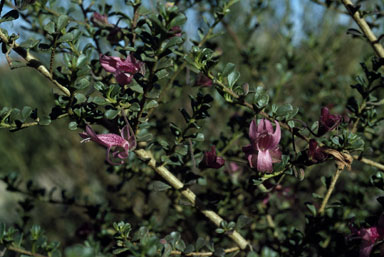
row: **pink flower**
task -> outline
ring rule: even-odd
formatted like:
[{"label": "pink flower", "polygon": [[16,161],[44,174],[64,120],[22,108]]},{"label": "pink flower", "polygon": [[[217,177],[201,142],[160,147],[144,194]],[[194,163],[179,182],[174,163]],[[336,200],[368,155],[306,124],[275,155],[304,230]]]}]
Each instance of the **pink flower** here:
[{"label": "pink flower", "polygon": [[343,118],[339,115],[333,115],[329,113],[329,109],[327,107],[323,107],[321,110],[321,113],[319,123],[318,136],[321,136],[330,131],[336,128],[340,123],[342,119]]},{"label": "pink flower", "polygon": [[217,156],[215,146],[212,146],[210,151],[205,152],[202,160],[199,165],[199,166],[201,169],[208,168],[212,168],[217,169],[223,166],[225,162],[225,160],[221,157]]},{"label": "pink flower", "polygon": [[120,85],[124,85],[129,84],[132,80],[134,74],[138,73],[145,74],[145,70],[144,63],[135,59],[132,55],[127,57],[126,59],[122,59],[118,57],[108,56],[104,55],[100,55],[100,63],[103,68],[108,72],[114,73],[115,78]]},{"label": "pink flower", "polygon": [[91,22],[95,24],[96,25],[100,26],[101,25],[107,25],[109,24],[108,20],[108,16],[106,15],[101,15],[100,13],[96,12],[94,12],[91,18]]},{"label": "pink flower", "polygon": [[[136,146],[136,139],[132,130],[129,124],[125,125],[120,131],[120,135],[111,133],[103,134],[96,134],[94,130],[88,125],[86,125],[86,131],[78,134],[84,139],[80,143],[86,142],[93,141],[107,148],[106,160],[113,165],[119,165],[124,163],[123,159],[128,158],[130,150],[134,149]],[[112,152],[112,158],[120,159],[120,163],[116,163],[111,160],[111,150]]]},{"label": "pink flower", "polygon": [[244,151],[249,162],[251,169],[256,167],[258,171],[263,172],[272,172],[273,168],[272,163],[281,162],[281,153],[278,146],[281,136],[281,132],[279,123],[275,120],[276,127],[274,132],[272,125],[270,121],[266,119],[262,119],[257,126],[255,120],[252,120],[249,130],[249,136],[251,141],[250,145],[243,147],[243,151]]},{"label": "pink flower", "polygon": [[351,238],[361,238],[360,253],[359,257],[369,257],[372,250],[376,242],[384,239],[384,216],[381,216],[380,218],[377,226],[373,226],[368,228],[360,228],[362,229],[358,230],[355,228],[351,228],[352,232],[352,235],[348,237]]}]

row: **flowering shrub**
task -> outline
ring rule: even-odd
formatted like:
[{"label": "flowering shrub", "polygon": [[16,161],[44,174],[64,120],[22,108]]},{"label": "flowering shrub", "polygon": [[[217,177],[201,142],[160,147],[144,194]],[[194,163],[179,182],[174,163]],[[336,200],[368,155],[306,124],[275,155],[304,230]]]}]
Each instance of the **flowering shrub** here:
[{"label": "flowering shrub", "polygon": [[384,50],[380,42],[384,4],[379,1],[249,1],[226,0],[214,1],[110,1],[0,0],[0,40],[3,64],[0,83],[1,173],[2,196],[0,216],[0,256],[68,257],[109,256],[235,256],[259,257],[292,256],[380,256],[383,252],[384,159],[383,152],[383,70]]}]

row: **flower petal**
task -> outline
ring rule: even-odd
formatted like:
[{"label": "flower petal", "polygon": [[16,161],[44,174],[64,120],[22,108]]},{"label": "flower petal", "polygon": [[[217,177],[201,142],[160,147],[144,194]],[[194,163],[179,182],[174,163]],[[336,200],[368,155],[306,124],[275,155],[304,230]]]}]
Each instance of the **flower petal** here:
[{"label": "flower petal", "polygon": [[122,62],[121,58],[117,57],[102,55],[100,55],[100,63],[103,68],[108,72],[114,73],[115,72],[116,72],[118,64]]},{"label": "flower petal", "polygon": [[251,141],[255,141],[257,139],[258,131],[258,126],[256,124],[255,120],[252,120],[249,128],[249,136],[251,140]]},{"label": "flower petal", "polygon": [[275,120],[275,124],[276,126],[275,131],[272,136],[273,136],[273,143],[271,144],[271,148],[275,148],[278,144],[280,142],[281,136],[281,131],[280,127],[279,122]]},{"label": "flower petal", "polygon": [[121,136],[114,134],[111,133],[107,134],[101,134],[97,135],[97,137],[101,143],[103,145],[107,147],[118,146],[124,148],[124,145],[127,141],[123,138]]},{"label": "flower petal", "polygon": [[258,127],[258,131],[259,133],[268,132],[266,133],[271,134],[273,133],[273,129],[272,125],[270,121],[266,119],[262,119],[259,124]]},{"label": "flower petal", "polygon": [[271,171],[273,170],[272,161],[271,155],[270,154],[268,150],[264,151],[260,151],[258,152],[257,163],[257,170],[262,172]]}]

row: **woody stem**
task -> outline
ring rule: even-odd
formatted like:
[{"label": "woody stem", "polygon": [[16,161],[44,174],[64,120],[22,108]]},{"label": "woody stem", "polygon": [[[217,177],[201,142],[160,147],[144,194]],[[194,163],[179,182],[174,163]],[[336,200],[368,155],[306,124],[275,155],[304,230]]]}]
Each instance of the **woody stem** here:
[{"label": "woody stem", "polygon": [[319,214],[322,215],[328,202],[331,195],[335,187],[337,181],[342,171],[342,169],[338,168],[336,171],[336,172],[332,179],[330,186],[327,191],[325,196],[318,211]]}]

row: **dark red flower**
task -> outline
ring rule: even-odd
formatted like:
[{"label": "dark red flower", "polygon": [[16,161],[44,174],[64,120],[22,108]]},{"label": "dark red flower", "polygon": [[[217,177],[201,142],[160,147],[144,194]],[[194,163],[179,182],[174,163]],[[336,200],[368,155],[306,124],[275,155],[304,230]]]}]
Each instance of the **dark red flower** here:
[{"label": "dark red flower", "polygon": [[225,160],[221,157],[217,156],[215,146],[211,146],[211,150],[204,153],[204,157],[203,158],[199,165],[199,166],[201,169],[208,168],[212,168],[217,169],[223,166],[225,162]]},{"label": "dark red flower", "polygon": [[324,151],[326,149],[322,147],[319,147],[317,142],[313,139],[312,138],[309,142],[308,156],[311,162],[316,163],[321,162],[327,159],[328,158],[328,154]]},{"label": "dark red flower", "polygon": [[343,118],[339,115],[336,115],[330,114],[329,110],[327,107],[323,107],[321,110],[321,114],[319,122],[318,136],[321,136],[330,131],[336,128],[340,123],[342,119]]}]

